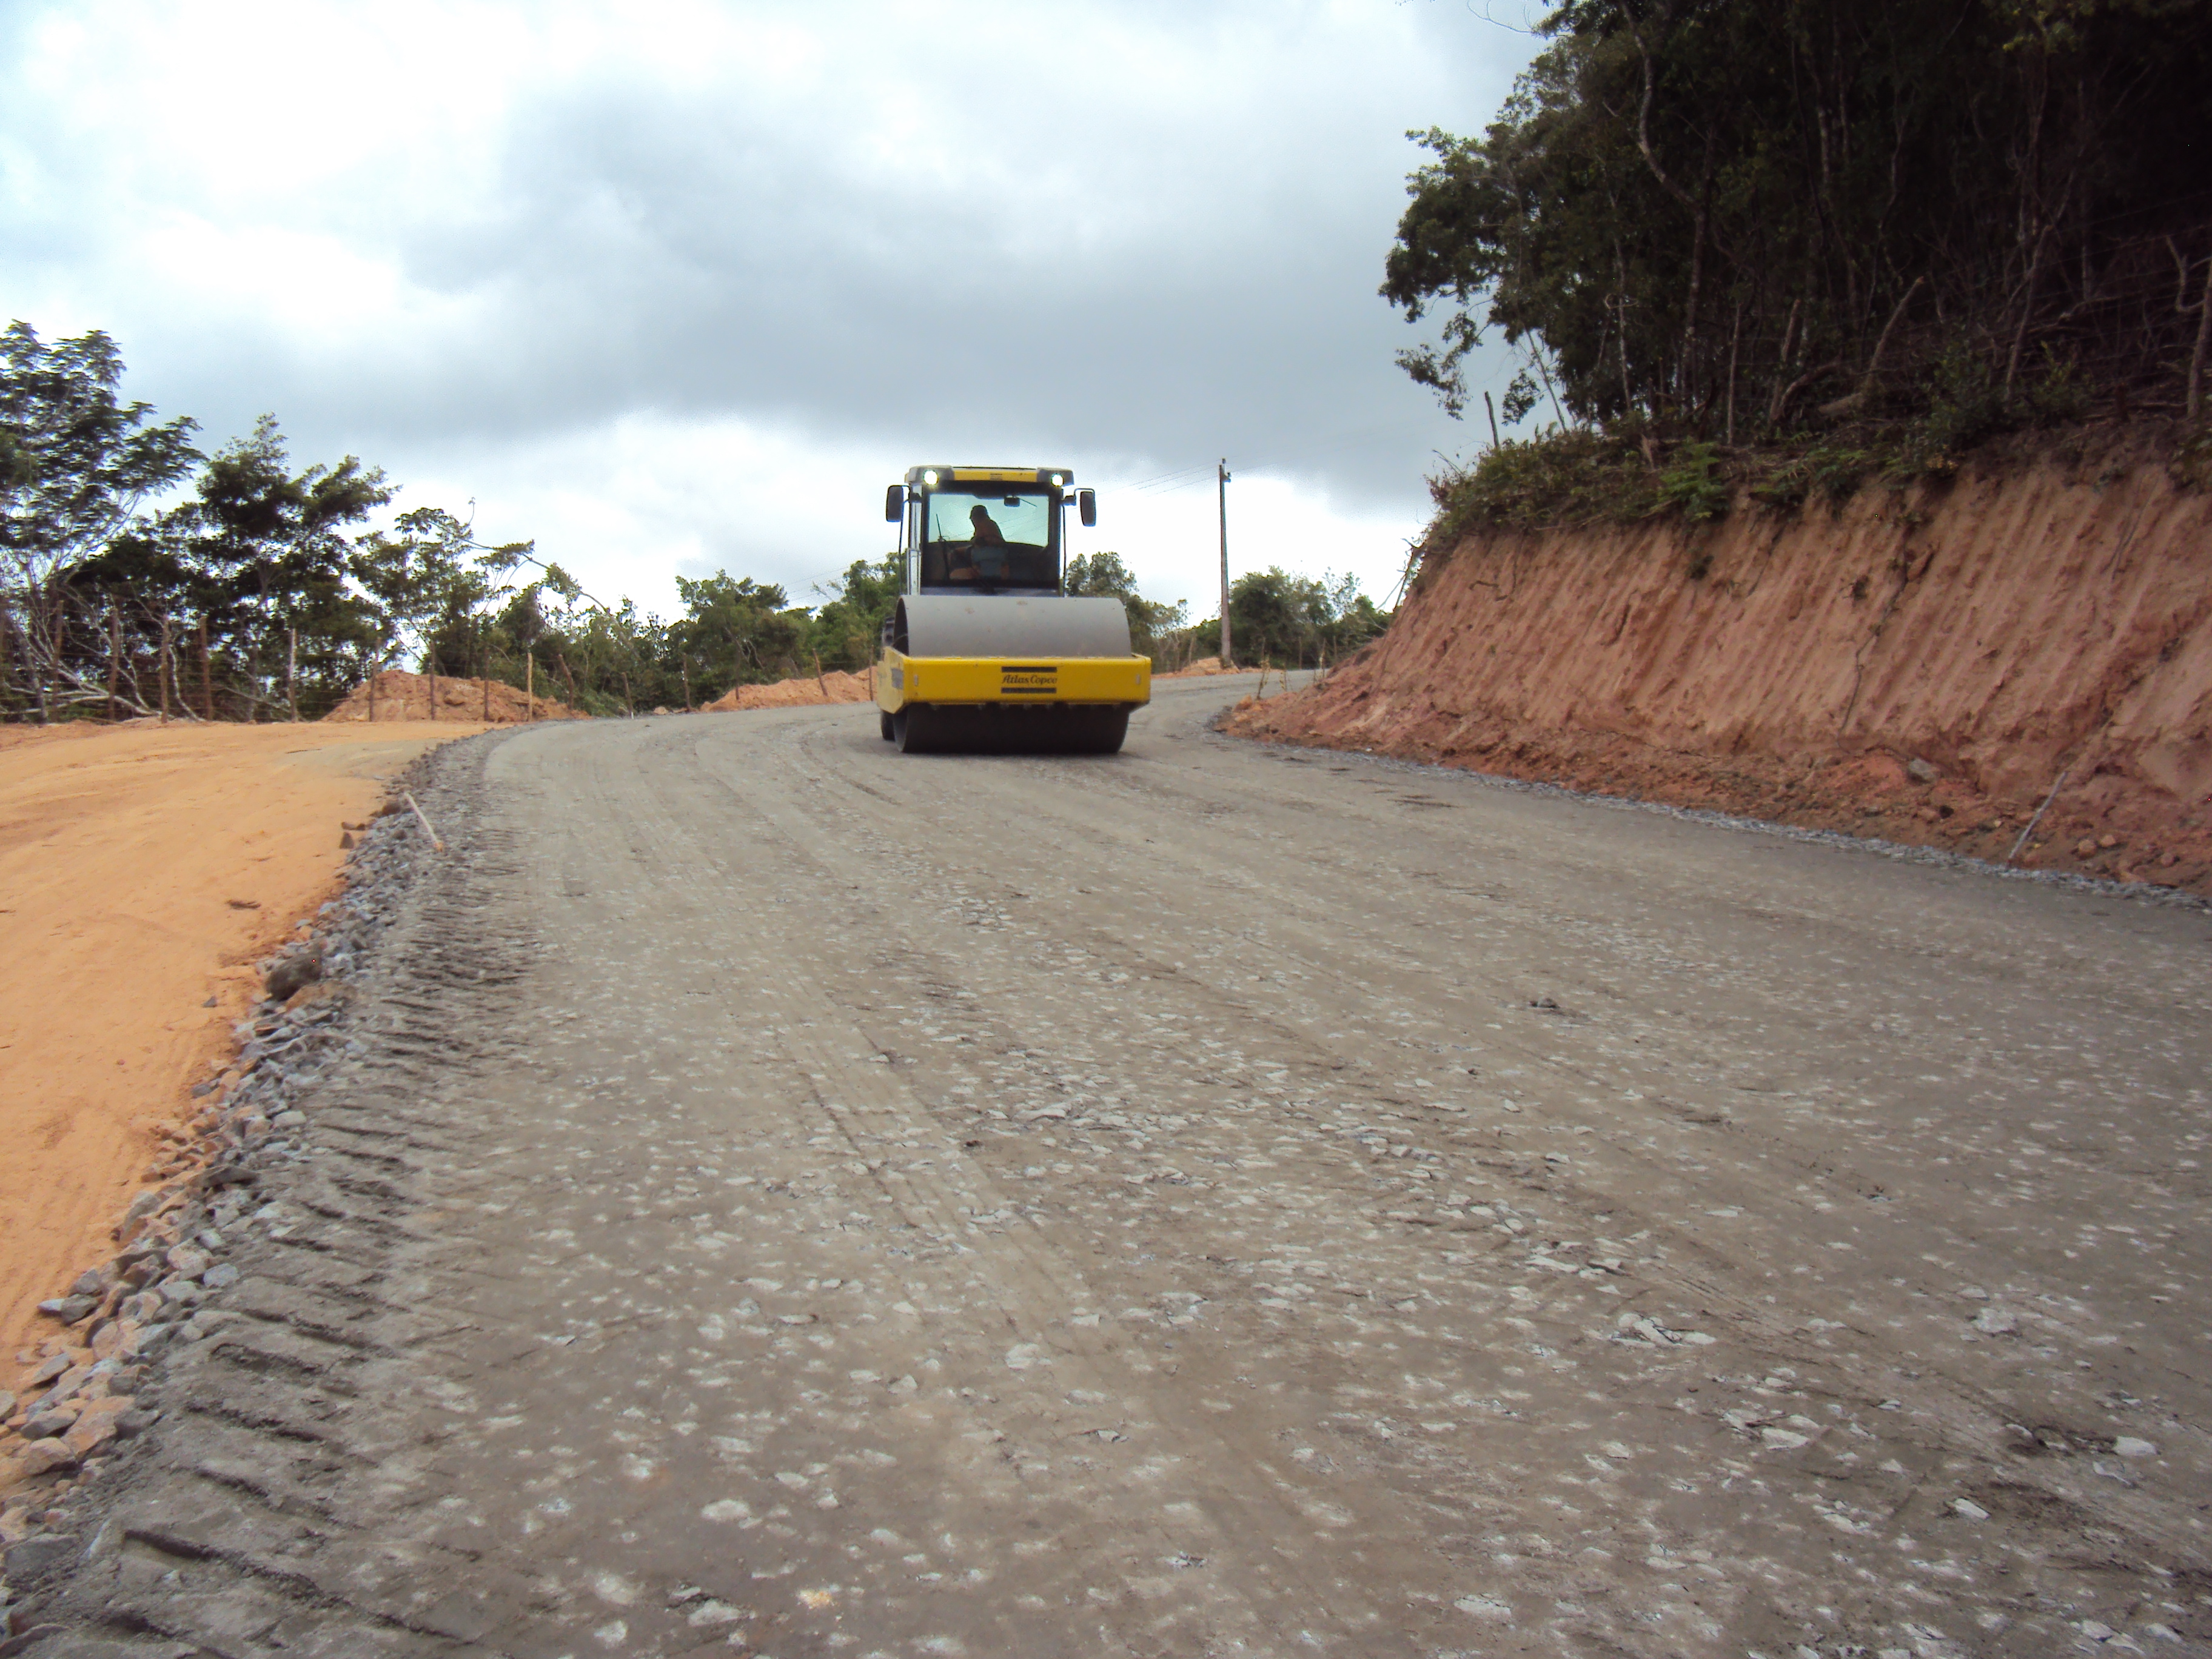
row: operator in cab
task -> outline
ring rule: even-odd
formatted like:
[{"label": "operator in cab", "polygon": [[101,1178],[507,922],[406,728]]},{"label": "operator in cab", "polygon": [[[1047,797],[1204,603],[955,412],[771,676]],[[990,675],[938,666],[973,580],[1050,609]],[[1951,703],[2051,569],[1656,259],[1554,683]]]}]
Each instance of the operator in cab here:
[{"label": "operator in cab", "polygon": [[981,503],[978,503],[970,508],[971,537],[967,545],[968,564],[948,572],[951,580],[1000,580],[1007,574],[1008,563],[1005,535]]}]

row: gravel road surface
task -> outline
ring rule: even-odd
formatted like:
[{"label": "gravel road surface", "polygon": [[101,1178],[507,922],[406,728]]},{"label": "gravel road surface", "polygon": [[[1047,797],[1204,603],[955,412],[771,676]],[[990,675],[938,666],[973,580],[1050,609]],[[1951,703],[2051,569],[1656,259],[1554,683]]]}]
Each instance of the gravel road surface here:
[{"label": "gravel road surface", "polygon": [[260,1190],[277,1220],[240,1248],[216,1333],[168,1361],[158,1423],[96,1487],[37,1655],[1255,1655],[1923,1656],[2212,1651],[2206,1109],[2212,1070],[2212,917],[1372,762],[1233,744],[1206,729],[1233,683],[1164,684],[1118,758],[898,757],[855,708],[535,727],[441,750],[423,799],[448,848],[422,862],[350,1015],[358,1054],[319,1086]]}]

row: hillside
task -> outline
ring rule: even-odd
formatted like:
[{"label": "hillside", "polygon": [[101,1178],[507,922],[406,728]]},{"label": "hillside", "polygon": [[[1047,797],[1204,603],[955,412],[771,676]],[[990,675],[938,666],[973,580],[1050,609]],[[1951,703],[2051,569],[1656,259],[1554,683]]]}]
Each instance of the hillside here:
[{"label": "hillside", "polygon": [[1613,793],[1717,808],[2003,860],[2049,795],[2051,800],[2019,863],[2212,892],[2212,497],[2181,484],[2157,459],[2047,444],[2034,454],[1966,464],[1954,482],[1863,489],[1839,506],[1778,514],[1743,504],[1714,525],[1665,520],[1552,529],[1481,528],[1429,555],[1389,635],[1315,689],[1240,708],[1231,729],[1268,739],[1370,750]]}]

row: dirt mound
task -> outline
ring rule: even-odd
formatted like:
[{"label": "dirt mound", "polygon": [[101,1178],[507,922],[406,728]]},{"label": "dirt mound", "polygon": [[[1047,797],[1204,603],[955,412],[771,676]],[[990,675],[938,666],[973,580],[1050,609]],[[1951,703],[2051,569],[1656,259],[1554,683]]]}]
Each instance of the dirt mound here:
[{"label": "dirt mound", "polygon": [[[498,725],[526,723],[532,720],[587,719],[591,717],[541,694],[526,699],[523,690],[501,682],[437,677],[435,713],[432,709],[430,678],[398,670],[386,670],[374,676],[374,718],[377,722],[448,719]],[[364,721],[371,719],[371,686],[366,682],[322,719],[331,721]]]},{"label": "dirt mound", "polygon": [[873,696],[871,676],[830,670],[821,676],[808,676],[764,684],[738,686],[712,703],[705,705],[702,712],[727,712],[745,709],[871,702]]},{"label": "dirt mound", "polygon": [[1182,668],[1166,673],[1157,673],[1152,677],[1157,679],[1170,679],[1212,676],[1248,671],[1224,668],[1218,656],[1195,659]]},{"label": "dirt mound", "polygon": [[1745,510],[1704,531],[1678,524],[1476,534],[1427,565],[1389,634],[1312,690],[1239,706],[1228,728],[1248,736],[1383,752],[2002,859],[2050,797],[2021,864],[2175,885],[2212,896],[2212,498],[2177,487],[2162,465],[2068,465],[2049,458],[2007,474],[1968,470],[1948,489],[1866,490],[1837,510],[1785,519]]}]

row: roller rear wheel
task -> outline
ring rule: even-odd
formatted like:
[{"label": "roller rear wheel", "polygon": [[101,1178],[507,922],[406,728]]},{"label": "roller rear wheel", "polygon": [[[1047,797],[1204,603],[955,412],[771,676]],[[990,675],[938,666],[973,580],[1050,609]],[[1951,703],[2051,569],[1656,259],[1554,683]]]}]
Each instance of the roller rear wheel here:
[{"label": "roller rear wheel", "polygon": [[960,706],[947,708],[912,705],[889,717],[893,738],[902,752],[952,752],[988,754],[1115,754],[1122,748],[1131,712],[1126,708],[1090,707],[988,710]]},{"label": "roller rear wheel", "polygon": [[908,706],[890,716],[893,730],[893,739],[902,753],[933,753],[943,747],[943,719],[937,710],[921,706]]},{"label": "roller rear wheel", "polygon": [[896,741],[894,717],[890,713],[879,711],[879,727],[881,738],[888,743]]},{"label": "roller rear wheel", "polygon": [[1130,711],[1126,708],[1087,708],[1068,712],[1069,729],[1067,752],[1091,754],[1113,754],[1120,751],[1126,738]]}]

